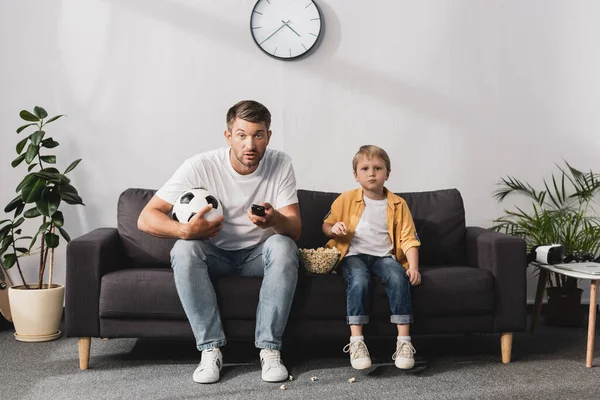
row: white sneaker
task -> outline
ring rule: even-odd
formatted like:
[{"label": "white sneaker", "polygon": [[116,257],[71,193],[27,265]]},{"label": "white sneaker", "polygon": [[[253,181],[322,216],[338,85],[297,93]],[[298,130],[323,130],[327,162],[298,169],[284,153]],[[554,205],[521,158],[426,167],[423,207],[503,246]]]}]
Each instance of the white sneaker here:
[{"label": "white sneaker", "polygon": [[214,348],[202,351],[201,360],[200,364],[195,370],[193,374],[193,380],[198,383],[212,383],[217,382],[220,378],[220,372],[222,368],[223,360],[222,354],[219,348]]},{"label": "white sneaker", "polygon": [[262,369],[262,380],[269,382],[278,382],[283,381],[288,379],[289,375],[288,371],[281,361],[280,351],[271,349],[262,349],[260,352],[260,358]]},{"label": "white sneaker", "polygon": [[415,363],[414,356],[416,351],[411,342],[403,341],[397,341],[396,352],[392,355],[392,360],[395,360],[395,367],[402,369],[409,369],[413,368]]},{"label": "white sneaker", "polygon": [[344,347],[343,351],[346,353],[350,353],[351,366],[355,369],[362,370],[371,367],[372,364],[369,352],[366,345],[364,341],[359,340],[351,342]]}]

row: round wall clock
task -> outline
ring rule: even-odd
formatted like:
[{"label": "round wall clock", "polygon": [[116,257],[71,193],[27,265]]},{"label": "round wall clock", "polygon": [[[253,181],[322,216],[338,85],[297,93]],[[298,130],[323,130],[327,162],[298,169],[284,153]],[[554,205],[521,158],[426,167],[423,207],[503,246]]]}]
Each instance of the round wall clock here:
[{"label": "round wall clock", "polygon": [[253,8],[250,20],[251,33],[255,42],[262,51],[275,58],[282,60],[292,60],[304,56],[314,47],[321,35],[322,29],[322,17],[320,11],[314,1],[308,0],[258,0]]}]

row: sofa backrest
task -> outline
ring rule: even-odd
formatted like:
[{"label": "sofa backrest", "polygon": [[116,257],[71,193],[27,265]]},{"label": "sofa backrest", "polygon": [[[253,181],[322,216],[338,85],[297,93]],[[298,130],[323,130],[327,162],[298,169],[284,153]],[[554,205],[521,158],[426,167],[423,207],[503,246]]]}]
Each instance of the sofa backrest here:
[{"label": "sofa backrest", "polygon": [[[414,220],[421,243],[421,247],[419,253],[420,265],[466,265],[466,236],[465,213],[462,197],[457,189],[446,189],[433,191],[409,193],[396,193],[406,201]],[[321,230],[322,222],[339,193],[298,190],[298,194],[302,223],[302,234],[297,246],[301,248],[314,248],[323,246],[328,240]]]},{"label": "sofa backrest", "polygon": [[[419,253],[421,265],[466,265],[466,232],[464,207],[462,197],[457,189],[447,189],[426,192],[406,193],[396,193],[405,199],[410,209],[422,244]],[[137,220],[143,208],[155,194],[156,190],[144,189],[127,189],[121,195],[118,202],[118,231],[123,240],[124,251],[136,264],[169,264],[170,252],[175,240],[154,237],[137,229]],[[299,248],[314,248],[323,246],[328,240],[321,230],[322,222],[339,193],[313,191],[299,189],[298,194],[302,225],[302,235],[298,242]]]}]

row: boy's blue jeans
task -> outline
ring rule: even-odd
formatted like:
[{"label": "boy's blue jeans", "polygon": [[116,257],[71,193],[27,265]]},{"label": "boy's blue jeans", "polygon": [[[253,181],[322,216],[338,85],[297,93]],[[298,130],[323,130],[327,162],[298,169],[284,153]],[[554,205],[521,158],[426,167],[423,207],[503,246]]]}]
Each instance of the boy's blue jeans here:
[{"label": "boy's blue jeans", "polygon": [[175,284],[182,304],[189,321],[196,340],[197,347],[200,351],[225,345],[226,341],[223,329],[215,292],[211,279],[229,275],[252,276],[264,276],[260,291],[256,318],[255,337],[255,347],[281,350],[282,337],[287,321],[296,287],[299,263],[297,246],[291,238],[283,235],[275,234],[259,245],[241,250],[229,251],[218,248],[208,241],[198,240],[177,240],[171,252],[171,264],[174,271]]},{"label": "boy's blue jeans", "polygon": [[380,257],[363,254],[344,257],[340,264],[341,270],[346,283],[347,305],[347,324],[352,325],[361,325],[369,323],[369,314],[371,294],[371,278],[373,274],[381,278],[384,284],[389,300],[391,312],[391,324],[408,324],[412,322],[412,305],[410,289],[410,282],[403,266],[390,256]]}]

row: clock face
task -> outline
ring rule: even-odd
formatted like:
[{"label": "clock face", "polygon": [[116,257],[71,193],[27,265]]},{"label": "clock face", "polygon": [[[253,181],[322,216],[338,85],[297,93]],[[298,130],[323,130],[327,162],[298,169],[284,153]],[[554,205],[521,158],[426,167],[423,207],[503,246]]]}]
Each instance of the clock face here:
[{"label": "clock face", "polygon": [[321,33],[322,27],[322,21],[320,11],[312,0],[258,0],[254,6],[250,21],[251,33],[256,44],[266,53],[278,59],[285,60],[295,59],[304,55],[314,47]]}]

